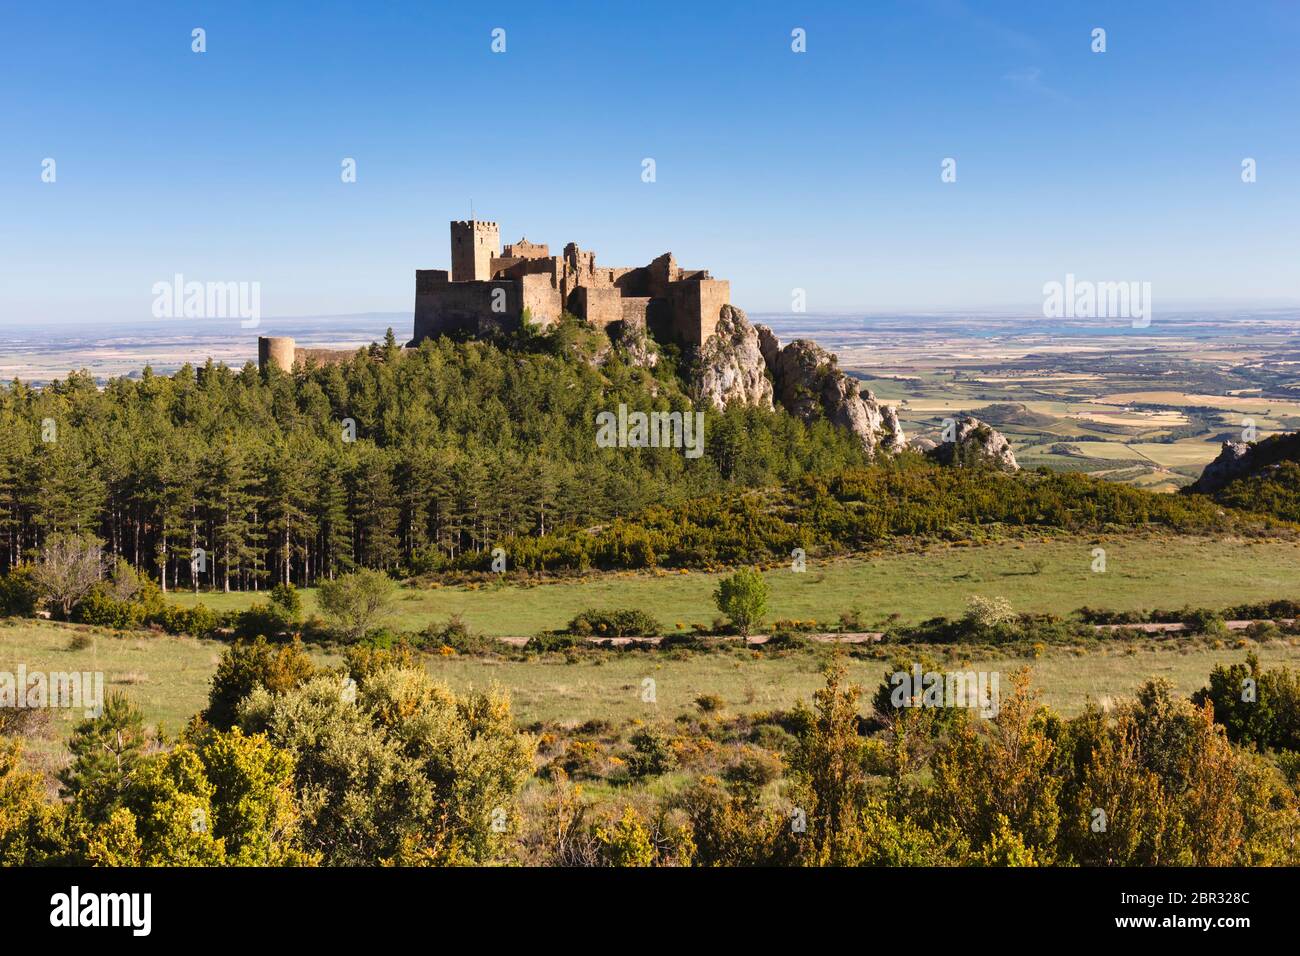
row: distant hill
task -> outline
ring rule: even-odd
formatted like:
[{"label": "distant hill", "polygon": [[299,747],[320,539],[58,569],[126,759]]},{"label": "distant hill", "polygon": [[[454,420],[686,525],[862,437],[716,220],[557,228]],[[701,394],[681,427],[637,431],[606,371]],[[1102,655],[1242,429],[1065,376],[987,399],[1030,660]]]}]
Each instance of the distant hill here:
[{"label": "distant hill", "polygon": [[997,426],[1017,425],[1031,427],[1045,427],[1056,423],[1058,419],[1053,416],[1029,410],[1025,405],[1018,403],[995,403],[973,411],[972,415],[989,424]]}]

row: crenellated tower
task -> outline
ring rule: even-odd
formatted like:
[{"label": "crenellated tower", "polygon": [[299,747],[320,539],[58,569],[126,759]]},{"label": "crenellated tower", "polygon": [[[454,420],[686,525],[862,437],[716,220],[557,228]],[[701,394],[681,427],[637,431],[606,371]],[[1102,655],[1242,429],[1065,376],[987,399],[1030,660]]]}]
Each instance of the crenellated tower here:
[{"label": "crenellated tower", "polygon": [[470,220],[466,221],[452,221],[450,225],[451,241],[451,280],[456,282],[467,281],[486,281],[492,278],[492,260],[500,256],[499,228],[497,222]]}]

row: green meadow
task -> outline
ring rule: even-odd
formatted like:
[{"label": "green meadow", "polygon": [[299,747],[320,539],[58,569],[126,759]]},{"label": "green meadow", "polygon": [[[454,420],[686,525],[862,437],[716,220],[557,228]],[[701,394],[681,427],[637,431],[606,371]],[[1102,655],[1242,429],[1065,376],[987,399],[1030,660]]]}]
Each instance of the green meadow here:
[{"label": "green meadow", "polygon": [[[1065,613],[1084,605],[1122,610],[1192,606],[1218,608],[1254,600],[1300,596],[1300,542],[1224,540],[1152,535],[1014,542],[808,562],[804,574],[781,568],[768,570],[771,619],[815,620],[834,626],[842,612],[858,607],[867,623],[878,623],[895,614],[906,623],[940,615],[960,615],[972,595],[1006,597],[1017,610]],[[711,623],[717,615],[711,596],[719,574],[665,572],[616,572],[529,585],[510,582],[402,589],[390,625],[400,630],[417,630],[459,613],[473,631],[493,636],[521,636],[563,627],[581,609],[634,607],[650,611],[668,632]],[[266,595],[177,592],[171,598],[186,605],[198,601],[220,610],[245,608]],[[1093,572],[1094,548],[1105,549],[1105,572]],[[303,590],[306,613],[316,612],[314,590]]]},{"label": "green meadow", "polygon": [[[495,682],[510,690],[517,720],[578,724],[589,720],[670,719],[693,708],[695,697],[716,693],[733,713],[786,708],[818,688],[830,648],[769,654],[733,649],[702,653],[638,650],[589,652],[567,659],[560,654],[518,659],[425,656],[430,673],[456,689],[481,688]],[[9,621],[0,626],[0,670],[15,672],[21,663],[32,671],[103,671],[106,691],[123,690],[144,709],[147,720],[173,734],[206,703],[209,681],[224,646],[221,642],[148,633],[124,635],[49,622]],[[1268,664],[1300,665],[1300,643],[1278,640],[1258,644],[1232,639],[1217,648],[1209,640],[1183,639],[1101,642],[1087,649],[1048,646],[1039,656],[1011,656],[991,648],[927,648],[943,667],[997,671],[1004,679],[1017,668],[1028,666],[1045,703],[1069,715],[1078,712],[1089,698],[1099,701],[1130,696],[1148,676],[1165,676],[1185,695],[1203,686],[1214,663],[1243,661],[1249,646]],[[872,689],[883,679],[887,660],[848,658],[850,678]],[[65,737],[82,713],[55,710],[51,738]],[[910,656],[910,648],[881,646],[878,654]],[[90,646],[73,650],[72,638],[81,633],[91,638]],[[321,664],[336,664],[337,656],[312,650]],[[654,702],[644,702],[647,678],[653,681]]]},{"label": "green meadow", "polygon": [[[840,613],[857,606],[869,625],[895,614],[907,621],[962,613],[971,595],[1004,596],[1019,610],[1067,612],[1083,605],[1121,609],[1192,606],[1209,607],[1298,595],[1300,544],[1281,541],[1230,541],[1154,536],[1001,543],[808,563],[805,573],[771,568],[770,617],[835,623]],[[717,694],[735,711],[786,708],[818,687],[829,647],[776,654],[733,648],[707,653],[630,650],[533,657],[425,657],[429,671],[458,690],[497,682],[511,691],[518,720],[574,724],[593,719],[671,718],[690,709],[699,694]],[[460,613],[473,630],[496,636],[525,635],[562,626],[583,607],[638,607],[650,610],[668,630],[711,622],[716,615],[711,599],[716,573],[604,574],[547,583],[403,587],[390,623],[398,629],[417,629]],[[211,676],[225,645],[221,642],[143,632],[120,634],[104,629],[19,619],[0,620],[0,670],[103,671],[107,690],[123,689],[142,705],[150,721],[174,733],[204,705]],[[1300,642],[1277,640],[1265,643],[1149,638],[1098,642],[1087,649],[1048,646],[1037,658],[1010,656],[996,648],[929,648],[944,665],[1008,672],[1030,665],[1045,702],[1066,713],[1078,712],[1087,699],[1123,698],[1149,676],[1166,676],[1184,694],[1203,686],[1214,663],[1242,660],[1250,645],[1269,663],[1300,662]],[[266,595],[182,592],[170,596],[181,604],[202,601],[220,610],[245,607]],[[885,660],[853,656],[849,662],[851,678],[871,688],[881,680]],[[80,714],[56,713],[53,737],[64,737]],[[1096,546],[1106,549],[1106,572],[1091,571]],[[311,649],[322,665],[338,662],[333,651]],[[642,702],[647,678],[654,681],[654,703]],[[316,612],[315,593],[303,591],[306,612]],[[901,649],[883,645],[866,653],[892,654]]]}]

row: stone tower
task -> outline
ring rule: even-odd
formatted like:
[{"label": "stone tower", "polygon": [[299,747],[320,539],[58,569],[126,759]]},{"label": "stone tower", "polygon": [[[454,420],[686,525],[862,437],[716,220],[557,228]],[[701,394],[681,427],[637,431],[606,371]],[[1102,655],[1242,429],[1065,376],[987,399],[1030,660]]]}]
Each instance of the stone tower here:
[{"label": "stone tower", "polygon": [[277,365],[284,371],[292,371],[295,363],[295,340],[291,337],[274,337],[258,336],[259,367],[264,369],[273,363]]},{"label": "stone tower", "polygon": [[492,259],[500,256],[499,228],[496,222],[469,220],[470,221],[451,221],[451,281],[486,281],[492,278],[491,269]]}]

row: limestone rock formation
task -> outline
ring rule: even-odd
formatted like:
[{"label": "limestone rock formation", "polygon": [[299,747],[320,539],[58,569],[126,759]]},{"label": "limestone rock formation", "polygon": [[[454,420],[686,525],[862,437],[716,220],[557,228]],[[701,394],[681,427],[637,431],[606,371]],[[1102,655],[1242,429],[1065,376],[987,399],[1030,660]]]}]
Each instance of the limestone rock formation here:
[{"label": "limestone rock formation", "polygon": [[1002,470],[1011,472],[1020,470],[1008,440],[1003,435],[974,417],[964,416],[956,420],[953,440],[942,442],[924,453],[929,457],[943,464],[963,465],[987,462]]},{"label": "limestone rock formation", "polygon": [[623,350],[629,362],[633,365],[646,368],[653,368],[658,364],[659,352],[648,334],[644,320],[640,321],[625,321],[613,324],[609,329],[611,342]]},{"label": "limestone rock formation", "polygon": [[775,385],[776,398],[785,409],[808,422],[823,414],[833,424],[855,433],[868,452],[883,451],[894,454],[905,446],[905,438],[896,414],[890,406],[879,403],[869,390],[863,392],[857,382],[839,370],[835,356],[809,340],[794,340],[781,349],[770,330],[763,329],[761,336]]},{"label": "limestone rock formation", "polygon": [[779,341],[770,328],[762,324],[754,326],[759,338],[759,348],[766,366],[770,369],[774,366],[776,356],[780,349]]},{"label": "limestone rock formation", "polygon": [[760,348],[760,335],[750,323],[742,310],[728,304],[722,306],[715,333],[698,349],[692,387],[700,401],[708,401],[720,410],[734,403],[772,408],[773,388],[766,375],[766,364]]},{"label": "limestone rock formation", "polygon": [[1201,475],[1188,489],[1192,492],[1210,494],[1221,489],[1232,481],[1248,474],[1255,468],[1250,445],[1244,442],[1224,441],[1219,456],[1204,467]]},{"label": "limestone rock formation", "polygon": [[1300,432],[1274,434],[1255,442],[1225,441],[1218,457],[1207,465],[1198,480],[1184,490],[1193,493],[1215,494],[1229,484],[1243,478],[1253,477],[1274,478],[1286,463],[1300,462]]}]

